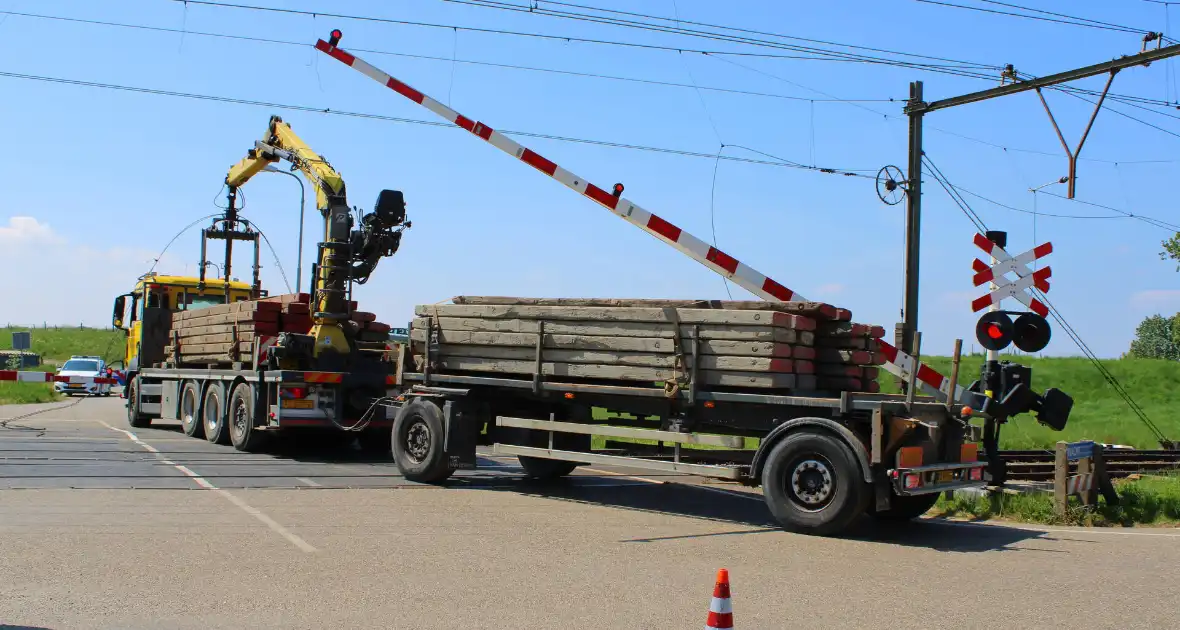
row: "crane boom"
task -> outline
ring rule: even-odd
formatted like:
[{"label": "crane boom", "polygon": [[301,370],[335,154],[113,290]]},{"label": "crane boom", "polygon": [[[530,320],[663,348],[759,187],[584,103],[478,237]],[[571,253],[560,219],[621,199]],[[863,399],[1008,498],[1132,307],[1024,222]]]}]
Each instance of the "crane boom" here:
[{"label": "crane boom", "polygon": [[285,160],[301,172],[315,188],[317,208],[324,219],[324,230],[314,280],[312,303],[314,354],[319,357],[324,350],[346,355],[352,350],[341,324],[350,317],[348,299],[350,282],[365,283],[381,257],[394,255],[399,246],[402,229],[410,225],[405,219],[405,203],[400,191],[384,190],[379,194],[374,212],[365,215],[355,230],[352,211],[348,205],[344,180],[328,161],[313,150],[279,116],[271,116],[266,132],[245,157],[229,169],[224,183],[229,187],[229,212],[233,212],[238,189],[273,162]]},{"label": "crane boom", "polygon": [[[317,40],[316,49],[354,69],[446,120],[464,129],[597,203],[755,295],[770,302],[807,301],[804,297],[758,271],[621,196],[623,185],[617,184],[608,192],[500,133],[483,123],[467,117],[339,47],[340,31],[334,30],[329,41]],[[887,361],[884,366],[891,374],[913,383],[916,361],[909,355],[882,340],[878,343]],[[926,365],[918,364],[916,379],[920,389],[940,400],[947,401],[951,380]],[[956,384],[952,400],[975,407],[981,406],[981,396]]]}]

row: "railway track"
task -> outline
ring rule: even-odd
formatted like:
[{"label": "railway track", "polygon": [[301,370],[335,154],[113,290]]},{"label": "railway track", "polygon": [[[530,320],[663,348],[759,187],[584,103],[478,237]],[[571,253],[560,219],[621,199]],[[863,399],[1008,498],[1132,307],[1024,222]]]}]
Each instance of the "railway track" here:
[{"label": "railway track", "polygon": [[[1104,451],[1107,471],[1113,478],[1124,477],[1138,473],[1156,473],[1170,471],[1180,471],[1180,451],[1108,449]],[[999,456],[1005,461],[1009,480],[1053,481],[1055,454],[1047,450],[1015,450],[1013,451],[1000,451]]]}]

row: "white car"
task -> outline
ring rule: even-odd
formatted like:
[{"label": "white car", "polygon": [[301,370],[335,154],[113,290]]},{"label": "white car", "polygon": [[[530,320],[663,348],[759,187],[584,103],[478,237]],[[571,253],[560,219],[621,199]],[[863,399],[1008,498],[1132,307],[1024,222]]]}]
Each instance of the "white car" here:
[{"label": "white car", "polygon": [[[64,377],[83,377],[106,378],[106,362],[98,356],[73,356],[59,368],[57,375]],[[54,382],[54,388],[56,392],[68,395],[79,394],[109,396],[111,392],[111,385],[82,382],[78,383],[60,382]]]}]

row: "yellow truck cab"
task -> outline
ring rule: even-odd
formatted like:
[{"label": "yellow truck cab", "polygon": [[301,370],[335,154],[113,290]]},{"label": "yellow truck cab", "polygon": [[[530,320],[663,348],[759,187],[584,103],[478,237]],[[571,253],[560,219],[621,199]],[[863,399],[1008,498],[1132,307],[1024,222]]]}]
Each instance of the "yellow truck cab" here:
[{"label": "yellow truck cab", "polygon": [[[116,328],[123,329],[127,334],[124,362],[125,370],[131,374],[160,361],[163,357],[143,356],[143,339],[167,335],[171,312],[198,309],[226,303],[226,291],[229,295],[229,303],[251,299],[251,285],[243,282],[218,279],[207,279],[202,289],[200,279],[194,277],[161,275],[150,273],[139,278],[132,292],[119,296],[115,299],[111,324]],[[163,347],[164,343],[152,343],[149,348]]]}]

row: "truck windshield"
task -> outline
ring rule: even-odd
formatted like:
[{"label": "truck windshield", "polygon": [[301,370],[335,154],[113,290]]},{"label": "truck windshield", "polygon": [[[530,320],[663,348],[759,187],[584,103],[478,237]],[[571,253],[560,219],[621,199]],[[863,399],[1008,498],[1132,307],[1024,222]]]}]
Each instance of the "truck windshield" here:
[{"label": "truck windshield", "polygon": [[225,298],[221,295],[203,295],[186,294],[187,309],[191,310],[224,304]]},{"label": "truck windshield", "polygon": [[96,361],[86,360],[69,360],[60,368],[65,371],[94,372],[98,370],[98,364]]}]

